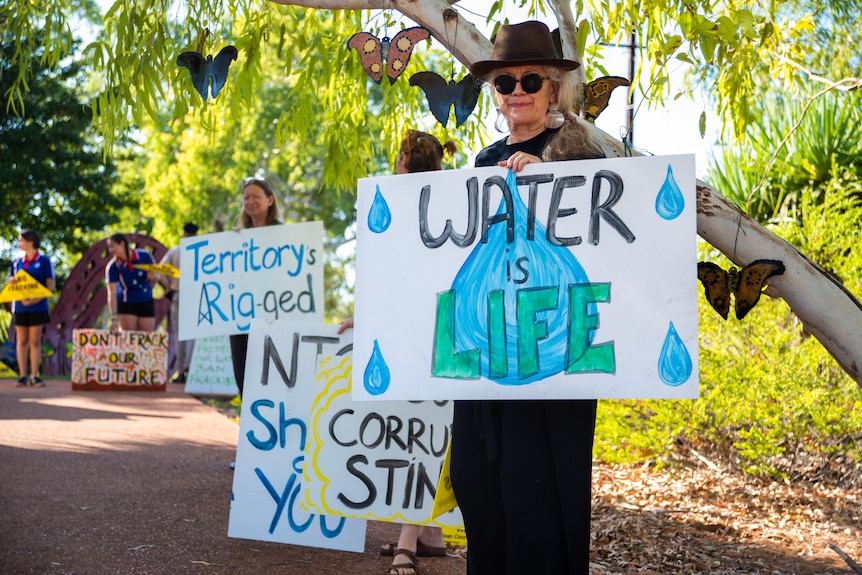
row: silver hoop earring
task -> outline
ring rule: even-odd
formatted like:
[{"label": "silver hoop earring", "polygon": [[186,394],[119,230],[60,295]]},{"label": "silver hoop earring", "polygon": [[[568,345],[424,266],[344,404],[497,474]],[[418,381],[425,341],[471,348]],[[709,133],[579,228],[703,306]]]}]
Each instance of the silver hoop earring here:
[{"label": "silver hoop earring", "polygon": [[555,129],[561,127],[565,122],[565,117],[558,109],[558,104],[554,103],[550,107],[545,119],[545,127],[548,129]]},{"label": "silver hoop earring", "polygon": [[499,132],[504,134],[509,132],[507,123],[505,118],[501,112],[499,108],[497,108],[497,115],[496,119],[494,123],[494,128]]}]

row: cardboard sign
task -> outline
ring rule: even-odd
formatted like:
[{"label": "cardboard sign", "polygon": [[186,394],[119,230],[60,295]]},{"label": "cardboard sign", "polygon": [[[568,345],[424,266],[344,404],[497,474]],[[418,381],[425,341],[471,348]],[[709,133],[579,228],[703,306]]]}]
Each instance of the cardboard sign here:
[{"label": "cardboard sign", "polygon": [[240,432],[235,465],[228,534],[234,537],[361,552],[365,549],[365,521],[306,512],[300,505],[302,480],[312,401],[319,391],[315,379],[318,354],[341,355],[349,352],[352,345],[349,333],[338,335],[336,326],[300,321],[277,321],[254,320],[250,329],[240,424]]},{"label": "cardboard sign", "polygon": [[166,387],[168,347],[168,334],[163,332],[126,331],[114,334],[107,330],[89,329],[73,329],[72,371],[71,378],[73,390],[111,390],[164,391]]},{"label": "cardboard sign", "polygon": [[324,277],[323,227],[321,221],[295,224],[278,225],[183,238],[180,244],[180,284],[183,300],[179,313],[179,339],[184,340],[248,332],[252,319],[323,321]]},{"label": "cardboard sign", "polygon": [[50,297],[53,293],[45,287],[23,269],[17,272],[14,277],[15,282],[8,282],[0,292],[0,303],[5,303],[15,301],[20,301],[25,299]]},{"label": "cardboard sign", "polygon": [[359,180],[358,198],[354,356],[356,377],[352,392],[355,399],[411,400],[426,399],[689,398],[698,397],[696,221],[694,156],[667,156],[531,164],[517,175],[498,167],[428,172]]},{"label": "cardboard sign", "polygon": [[148,271],[154,272],[174,278],[180,278],[180,271],[172,265],[168,263],[157,263],[155,264],[136,264],[136,267]]},{"label": "cardboard sign", "polygon": [[452,402],[353,402],[350,396],[352,357],[346,355],[322,357],[316,385],[320,390],[313,403],[304,479],[307,506],[325,513],[364,519],[455,527],[464,526],[459,511],[444,514],[432,521],[432,513],[440,472],[450,439],[452,418]]},{"label": "cardboard sign", "polygon": [[202,396],[222,396],[231,397],[236,396],[239,392],[234,375],[229,339],[227,335],[208,338],[202,338],[195,340],[194,349],[184,390],[186,394]]}]

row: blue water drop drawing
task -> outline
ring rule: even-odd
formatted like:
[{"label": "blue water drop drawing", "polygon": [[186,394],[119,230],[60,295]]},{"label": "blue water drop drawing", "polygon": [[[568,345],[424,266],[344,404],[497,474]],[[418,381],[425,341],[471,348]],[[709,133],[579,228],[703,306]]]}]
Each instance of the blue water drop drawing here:
[{"label": "blue water drop drawing", "polygon": [[369,230],[375,233],[382,233],[386,231],[391,223],[392,219],[391,211],[388,205],[380,191],[379,185],[377,185],[374,199],[368,215],[367,221]]},{"label": "blue water drop drawing", "polygon": [[[514,219],[515,223],[513,241],[508,244],[506,223],[502,222],[489,226],[487,243],[479,242],[465,261],[453,282],[452,287],[456,294],[455,313],[457,328],[455,335],[455,350],[462,351],[481,349],[480,372],[483,377],[503,385],[525,385],[563,372],[566,367],[569,322],[568,285],[589,283],[586,273],[575,256],[564,246],[553,245],[547,240],[545,227],[537,219],[532,241],[527,239],[528,210],[519,193],[515,175],[510,171],[505,183],[512,192]],[[523,377],[519,372],[517,300],[519,291],[550,287],[558,287],[555,307],[537,312],[534,320],[548,333],[537,341],[538,371]],[[497,364],[492,374],[490,356],[490,339],[501,334],[489,335],[489,295],[493,292],[503,294],[505,351],[506,361],[502,369]],[[596,315],[596,303],[586,305],[588,314]],[[496,214],[503,214],[506,210],[505,196]],[[596,330],[589,330],[588,338],[591,342]]]},{"label": "blue water drop drawing", "polygon": [[683,212],[685,205],[684,198],[681,191],[674,178],[672,167],[668,163],[667,176],[656,197],[655,209],[659,216],[666,220],[671,220],[676,218]]},{"label": "blue water drop drawing", "polygon": [[674,325],[671,321],[659,358],[658,367],[659,375],[663,382],[670,386],[678,386],[686,382],[692,374],[692,360],[682,340],[676,330]]},{"label": "blue water drop drawing", "polygon": [[364,387],[369,394],[374,396],[382,394],[387,391],[390,384],[390,371],[383,357],[377,340],[374,339],[373,350],[364,372]]}]

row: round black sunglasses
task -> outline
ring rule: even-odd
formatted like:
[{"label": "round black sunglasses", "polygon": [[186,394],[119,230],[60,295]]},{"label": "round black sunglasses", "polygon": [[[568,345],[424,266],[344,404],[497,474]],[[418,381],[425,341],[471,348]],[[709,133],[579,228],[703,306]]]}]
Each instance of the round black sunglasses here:
[{"label": "round black sunglasses", "polygon": [[543,81],[548,78],[535,73],[526,73],[519,79],[507,74],[501,74],[494,79],[494,86],[497,92],[504,95],[509,95],[515,90],[516,84],[520,82],[522,88],[525,93],[531,94],[539,92],[543,85]]}]

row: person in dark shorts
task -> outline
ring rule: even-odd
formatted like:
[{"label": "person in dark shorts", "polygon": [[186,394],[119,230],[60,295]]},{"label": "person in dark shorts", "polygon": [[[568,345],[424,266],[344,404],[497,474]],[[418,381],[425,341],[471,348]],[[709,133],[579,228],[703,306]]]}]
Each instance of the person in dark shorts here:
[{"label": "person in dark shorts", "polygon": [[110,331],[114,332],[121,331],[155,331],[155,307],[153,299],[152,287],[156,280],[156,276],[136,266],[143,264],[156,264],[153,256],[146,249],[132,249],[127,238],[123,233],[115,233],[107,239],[108,249],[113,257],[106,267],[106,284],[108,288],[107,302],[111,315]]},{"label": "person in dark shorts", "polygon": [[[15,323],[16,354],[20,377],[16,385],[20,387],[30,386],[43,387],[45,382],[37,375],[41,362],[41,340],[43,328],[49,321],[48,298],[29,298],[13,302],[13,311]],[[18,241],[19,247],[23,252],[23,256],[13,261],[11,270],[12,278],[10,284],[16,281],[14,277],[22,269],[50,291],[55,291],[55,273],[50,259],[38,251],[42,241],[39,233],[31,229],[25,229],[19,234]]]}]

